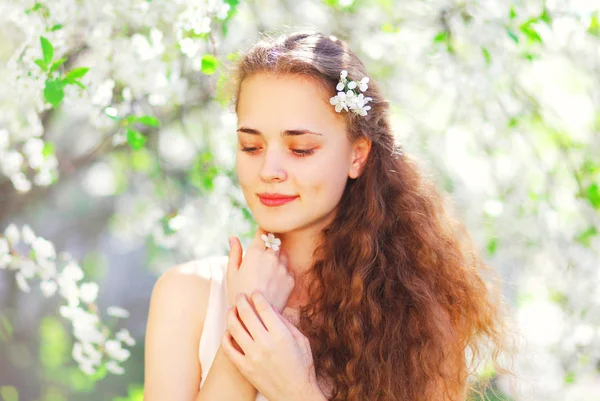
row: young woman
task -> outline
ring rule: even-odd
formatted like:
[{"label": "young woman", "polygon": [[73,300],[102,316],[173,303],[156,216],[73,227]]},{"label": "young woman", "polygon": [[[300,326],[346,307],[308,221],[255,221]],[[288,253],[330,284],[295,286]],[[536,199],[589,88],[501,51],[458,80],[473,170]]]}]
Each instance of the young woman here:
[{"label": "young woman", "polygon": [[169,269],[158,281],[152,293],[146,339],[145,400],[347,400],[465,400],[472,366],[465,354],[478,355],[485,340],[486,350],[500,348],[502,331],[498,303],[479,275],[485,266],[477,257],[461,224],[448,214],[436,187],[420,175],[416,162],[395,143],[388,116],[388,104],[374,82],[367,77],[364,66],[343,41],[314,32],[299,32],[259,42],[236,63],[232,97],[238,119],[237,173],[243,194],[260,228],[244,255],[239,240],[233,236],[229,255],[194,261]]}]

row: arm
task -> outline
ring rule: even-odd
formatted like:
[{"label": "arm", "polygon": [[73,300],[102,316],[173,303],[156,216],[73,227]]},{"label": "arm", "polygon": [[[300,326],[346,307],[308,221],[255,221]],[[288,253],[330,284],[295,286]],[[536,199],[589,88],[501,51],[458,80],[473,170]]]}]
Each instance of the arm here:
[{"label": "arm", "polygon": [[185,264],[171,268],[159,277],[153,289],[149,309],[145,343],[144,401],[177,400],[194,400],[198,392],[201,373],[201,369],[198,354],[198,345],[206,313],[210,288],[210,273],[193,267],[193,261]]},{"label": "arm", "polygon": [[227,401],[231,400],[254,401],[257,392],[219,349],[202,389],[199,388],[202,372],[198,355],[200,338],[206,316],[210,287],[210,273],[196,261],[173,267],[164,273],[157,281],[152,292],[147,323],[145,344],[144,401],[183,400]]},{"label": "arm", "polygon": [[223,352],[220,346],[206,379],[195,401],[213,400],[242,401],[254,401],[258,392],[239,371],[236,367]]}]

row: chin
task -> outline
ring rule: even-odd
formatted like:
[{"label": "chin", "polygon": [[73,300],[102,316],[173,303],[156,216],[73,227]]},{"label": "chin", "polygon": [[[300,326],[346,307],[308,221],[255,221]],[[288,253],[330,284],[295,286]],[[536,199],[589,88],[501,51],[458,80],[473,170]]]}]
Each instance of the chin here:
[{"label": "chin", "polygon": [[293,221],[292,219],[287,219],[292,216],[287,216],[283,218],[279,216],[270,216],[267,214],[256,214],[255,219],[258,225],[264,230],[270,233],[277,234],[282,234],[293,231],[301,225],[300,222]]}]

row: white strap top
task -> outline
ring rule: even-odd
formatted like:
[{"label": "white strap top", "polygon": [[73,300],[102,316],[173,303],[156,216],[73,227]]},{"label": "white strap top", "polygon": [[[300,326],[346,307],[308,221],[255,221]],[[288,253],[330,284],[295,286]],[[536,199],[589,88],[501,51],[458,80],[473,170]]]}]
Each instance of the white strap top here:
[{"label": "white strap top", "polygon": [[[199,344],[199,358],[202,369],[202,376],[200,387],[204,384],[210,368],[213,362],[221,342],[221,339],[226,327],[226,315],[228,308],[228,295],[226,281],[226,274],[227,270],[228,256],[219,256],[207,257],[201,261],[202,268],[209,269],[211,277],[210,291],[207,312]],[[255,400],[258,401],[269,401],[259,392]]]}]

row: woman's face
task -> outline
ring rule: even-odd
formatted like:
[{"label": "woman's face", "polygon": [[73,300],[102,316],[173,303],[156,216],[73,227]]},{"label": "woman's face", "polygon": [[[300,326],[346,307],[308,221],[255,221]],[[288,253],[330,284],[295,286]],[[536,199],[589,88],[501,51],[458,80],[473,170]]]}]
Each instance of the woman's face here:
[{"label": "woman's face", "polygon": [[[256,74],[244,79],[238,101],[238,141],[236,157],[236,167],[239,180],[245,198],[259,226],[271,233],[284,233],[330,222],[349,177],[355,178],[366,155],[350,143],[346,135],[346,124],[328,101],[329,97],[312,81],[307,78],[289,75],[279,76]],[[278,206],[269,206],[262,203],[259,195],[263,193],[274,193],[296,197],[291,201]],[[309,130],[316,134],[297,132],[301,130]]]}]

